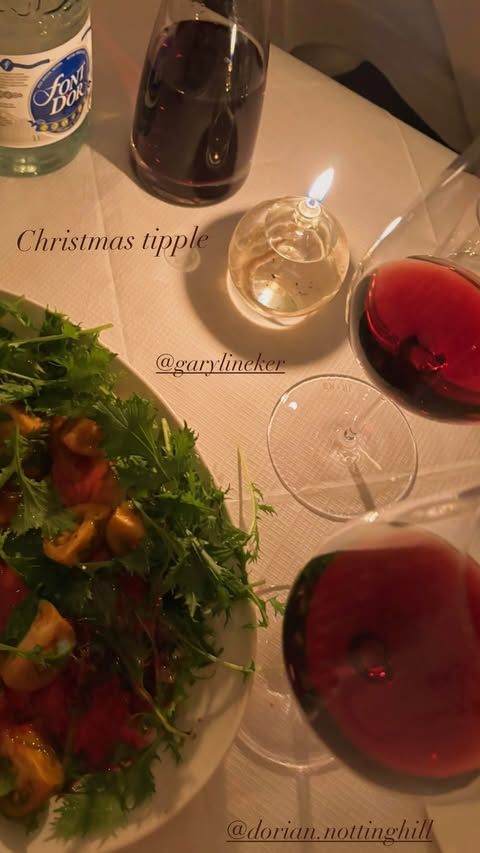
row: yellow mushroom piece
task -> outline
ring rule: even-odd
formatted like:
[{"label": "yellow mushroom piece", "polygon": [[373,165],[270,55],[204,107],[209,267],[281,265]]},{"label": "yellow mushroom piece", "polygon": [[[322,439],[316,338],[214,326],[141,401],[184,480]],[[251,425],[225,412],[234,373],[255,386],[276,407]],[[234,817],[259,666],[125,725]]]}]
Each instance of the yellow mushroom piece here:
[{"label": "yellow mushroom piece", "polygon": [[145,527],[142,519],[140,515],[134,508],[132,502],[124,502],[114,511],[109,520],[106,527],[106,540],[110,549],[115,556],[122,557],[133,551],[138,546],[145,536]]},{"label": "yellow mushroom piece", "polygon": [[45,804],[55,792],[61,790],[64,783],[64,775],[63,768],[52,749],[30,725],[20,725],[3,729],[0,733],[0,756],[10,760],[15,778],[15,789],[0,799],[0,811],[9,818],[21,818],[35,811]]},{"label": "yellow mushroom piece", "polygon": [[29,414],[23,409],[15,405],[10,404],[6,404],[0,407],[0,412],[5,413],[9,419],[0,422],[0,440],[6,439],[13,431],[15,426],[17,426],[21,435],[24,436],[41,429],[44,423],[42,419],[33,414]]},{"label": "yellow mushroom piece", "polygon": [[[75,642],[75,633],[72,626],[48,600],[40,600],[36,616],[27,633],[17,647],[18,651],[29,652],[39,648],[44,654],[54,654],[63,647],[73,649]],[[54,664],[42,666],[30,660],[11,653],[2,663],[0,667],[0,674],[5,686],[17,691],[28,692],[43,688],[50,684],[58,675],[59,666]]]},{"label": "yellow mushroom piece", "polygon": [[68,449],[77,454],[82,456],[91,457],[97,455],[98,451],[98,446],[102,438],[102,431],[98,424],[94,421],[88,418],[81,418],[75,420],[69,421],[62,427],[61,439],[63,443]]},{"label": "yellow mushroom piece", "polygon": [[75,517],[80,519],[80,523],[73,530],[67,531],[54,539],[44,539],[43,546],[44,553],[52,560],[66,566],[71,567],[83,561],[98,542],[101,536],[105,522],[111,512],[111,507],[103,504],[83,503],[70,508]]}]

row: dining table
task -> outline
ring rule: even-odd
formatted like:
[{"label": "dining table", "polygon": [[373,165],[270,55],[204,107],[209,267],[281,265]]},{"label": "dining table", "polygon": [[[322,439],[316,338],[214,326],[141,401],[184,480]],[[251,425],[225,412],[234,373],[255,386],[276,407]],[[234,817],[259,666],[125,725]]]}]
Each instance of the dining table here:
[{"label": "dining table", "polygon": [[[341,222],[349,241],[353,268],[384,228],[430,186],[455,154],[313,68],[272,45],[264,107],[250,175],[241,189],[226,201],[207,207],[179,207],[162,201],[145,191],[134,178],[129,156],[129,143],[139,79],[159,0],[138,0],[133,4],[106,0],[93,4],[94,64],[94,100],[88,141],[72,162],[57,172],[36,179],[0,178],[0,251],[1,289],[59,310],[86,327],[112,324],[101,340],[129,364],[198,436],[198,450],[220,487],[229,488],[228,501],[234,518],[245,510],[238,470],[238,447],[247,463],[249,474],[277,513],[261,521],[261,556],[252,570],[252,579],[273,586],[288,585],[340,524],[310,511],[294,499],[277,478],[268,454],[267,431],[271,411],[285,390],[301,380],[325,373],[364,377],[349,344],[345,313],[347,283],[330,304],[293,327],[268,326],[241,310],[227,286],[228,245],[237,222],[253,206],[270,198],[304,195],[315,177],[330,166],[336,174],[327,204]],[[306,826],[327,827],[421,825],[430,815],[425,799],[379,788],[338,764],[317,772],[301,772],[278,765],[247,747],[240,731],[221,765],[193,800],[158,831],[128,848],[137,853],[211,853],[240,851],[245,839],[231,834],[233,821],[248,827]],[[418,446],[419,468],[412,495],[417,498],[480,482],[480,433],[477,427],[440,424],[406,413]],[[241,374],[200,372],[193,363],[221,359],[260,359],[282,364],[282,371]],[[85,235],[108,238],[110,247],[81,251],[62,250],[62,238]],[[412,853],[457,853],[454,845],[443,848],[436,818],[429,839],[411,842]],[[188,244],[174,255],[153,250],[147,236],[186,236]],[[351,840],[342,837],[318,843],[318,849],[339,853],[351,851]],[[298,850],[302,842],[292,837],[282,840],[284,853]],[[372,853],[382,845],[371,839],[358,844],[360,850]],[[254,849],[272,850],[275,841],[257,837]],[[163,368],[191,362],[192,370]],[[133,237],[131,249],[125,248],[126,237]],[[284,739],[294,738],[292,731],[282,732]]]}]

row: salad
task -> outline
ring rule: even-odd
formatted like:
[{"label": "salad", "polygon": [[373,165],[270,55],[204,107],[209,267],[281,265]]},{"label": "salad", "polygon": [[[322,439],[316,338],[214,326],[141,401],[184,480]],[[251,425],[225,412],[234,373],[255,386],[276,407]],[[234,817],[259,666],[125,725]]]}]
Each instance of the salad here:
[{"label": "salad", "polygon": [[115,392],[114,356],[97,341],[102,328],[84,330],[57,312],[46,310],[40,327],[35,327],[19,302],[0,303],[0,813],[33,828],[54,797],[53,833],[62,839],[114,831],[128,820],[129,813],[155,793],[154,764],[168,750],[179,760],[188,733],[180,729],[176,719],[195,682],[213,664],[231,667],[246,677],[254,667],[221,660],[214,629],[215,617],[227,619],[236,602],[251,601],[257,608],[259,625],[267,625],[266,603],[257,596],[248,579],[247,567],[259,554],[258,516],[273,509],[263,504],[259,490],[252,483],[253,523],[248,533],[234,526],[226,512],[225,495],[201,469],[195,451],[195,434],[187,427],[172,430],[165,419],[158,420],[151,402],[135,395],[123,400]]}]

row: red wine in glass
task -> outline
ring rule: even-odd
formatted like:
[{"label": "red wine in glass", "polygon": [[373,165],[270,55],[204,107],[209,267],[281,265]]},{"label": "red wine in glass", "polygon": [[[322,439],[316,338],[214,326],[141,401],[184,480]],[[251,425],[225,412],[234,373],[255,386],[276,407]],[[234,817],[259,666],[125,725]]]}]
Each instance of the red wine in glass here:
[{"label": "red wine in glass", "polygon": [[441,538],[428,532],[400,527],[371,536],[367,542],[311,560],[293,586],[288,602],[283,627],[284,656],[291,685],[312,727],[336,755],[361,774],[382,785],[401,791],[423,794],[442,793],[468,785],[480,772],[480,566]]},{"label": "red wine in glass", "polygon": [[432,258],[408,258],[383,264],[371,273],[359,284],[353,297],[351,324],[353,346],[366,371],[388,396],[396,398],[402,405],[428,417],[449,421],[480,421],[480,281],[471,273],[453,265],[449,261]]},{"label": "red wine in glass", "polygon": [[138,175],[151,191],[159,195],[184,204],[203,204],[223,200],[237,191],[248,176],[262,108],[266,76],[266,63],[260,48],[240,28],[206,20],[188,20],[176,23],[162,32],[152,59],[149,53],[144,69],[138,97],[132,139],[133,160]]}]

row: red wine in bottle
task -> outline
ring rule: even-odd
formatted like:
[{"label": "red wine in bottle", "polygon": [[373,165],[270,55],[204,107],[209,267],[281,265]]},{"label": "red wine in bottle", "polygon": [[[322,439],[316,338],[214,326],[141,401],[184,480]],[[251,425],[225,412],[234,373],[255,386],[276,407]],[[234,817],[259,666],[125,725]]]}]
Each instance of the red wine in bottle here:
[{"label": "red wine in bottle", "polygon": [[266,65],[259,48],[239,28],[209,21],[183,21],[166,30],[161,37],[153,59],[147,58],[139,91],[132,140],[133,161],[139,178],[154,194],[185,204],[207,204],[227,198],[240,188],[248,174],[262,108],[266,74]]},{"label": "red wine in bottle", "polygon": [[397,398],[402,405],[428,417],[450,421],[480,421],[480,281],[471,273],[436,259],[409,258],[403,260],[385,263],[368,276],[359,286],[354,296],[352,323],[353,345],[367,372],[377,384],[384,388],[387,395]]},{"label": "red wine in bottle", "polygon": [[286,609],[283,634],[284,656],[291,683],[312,727],[336,754],[363,775],[383,785],[418,793],[437,793],[463,787],[480,773],[480,566],[435,535],[400,528],[376,534],[351,549],[316,558],[304,570],[293,587]]}]

